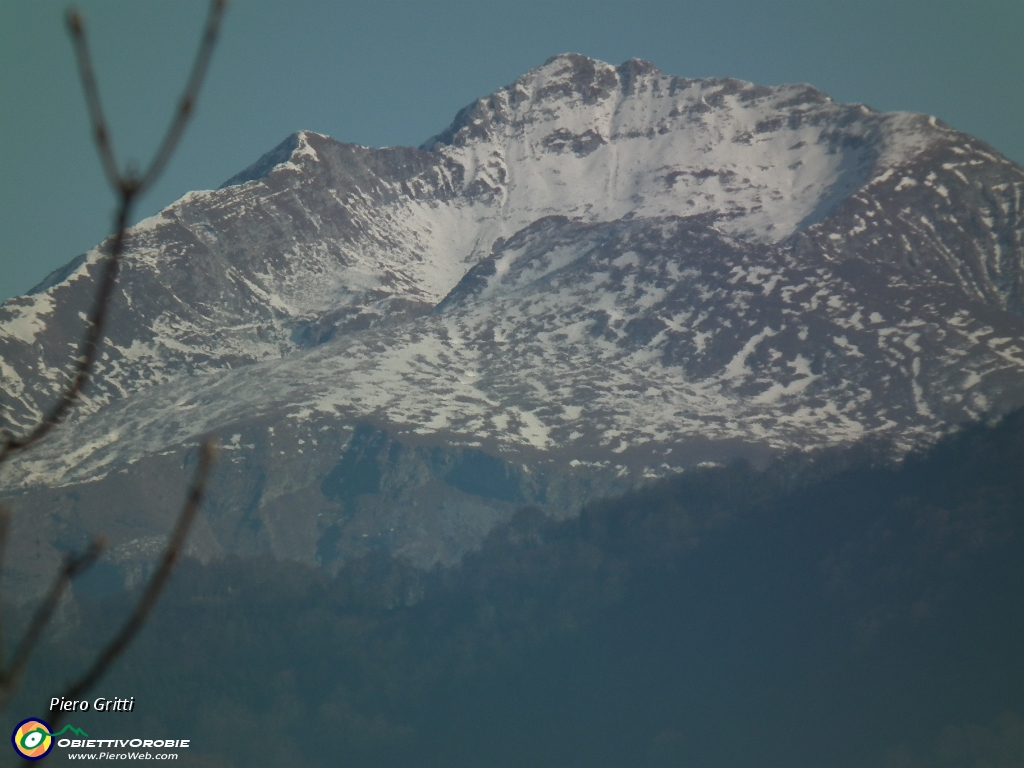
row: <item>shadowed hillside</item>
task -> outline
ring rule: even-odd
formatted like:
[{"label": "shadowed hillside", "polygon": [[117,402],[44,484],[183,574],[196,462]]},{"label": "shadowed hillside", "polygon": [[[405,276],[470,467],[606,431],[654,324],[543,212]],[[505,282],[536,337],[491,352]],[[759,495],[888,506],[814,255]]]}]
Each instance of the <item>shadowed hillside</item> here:
[{"label": "shadowed hillside", "polygon": [[[818,767],[1019,766],[1024,758],[1024,414],[1018,412],[993,427],[973,426],[895,468],[874,464],[869,448],[777,462],[761,473],[742,463],[684,474],[627,496],[589,505],[578,519],[556,522],[526,507],[455,567],[424,572],[380,554],[348,562],[335,577],[300,564],[234,559],[183,565],[154,619],[105,685],[105,692],[137,698],[132,720],[81,714],[74,725],[110,732],[121,727],[192,740],[191,764],[207,766],[613,766],[646,765]],[[92,602],[93,585],[78,586],[80,626],[72,636],[91,639],[72,647],[55,637],[33,677],[55,685],[85,658],[129,602],[127,594]],[[52,693],[45,685],[33,691],[35,706]],[[29,694],[14,712],[29,711]]]}]

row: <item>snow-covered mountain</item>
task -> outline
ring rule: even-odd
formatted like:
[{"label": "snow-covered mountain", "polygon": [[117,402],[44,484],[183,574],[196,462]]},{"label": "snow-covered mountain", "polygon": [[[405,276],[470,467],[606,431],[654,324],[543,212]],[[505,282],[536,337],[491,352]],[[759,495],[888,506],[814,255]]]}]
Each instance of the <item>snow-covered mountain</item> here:
[{"label": "snow-covered mountain", "polygon": [[[361,148],[306,131],[295,134],[218,190],[191,193],[133,229],[98,375],[73,422],[2,471],[3,483],[25,509],[51,509],[45,521],[34,517],[43,565],[93,531],[104,529],[117,545],[108,559],[119,564],[144,562],[173,513],[198,438],[213,430],[226,444],[208,515],[193,539],[196,553],[261,551],[327,565],[373,546],[426,563],[456,558],[520,503],[536,503],[555,514],[570,514],[583,499],[705,462],[769,456],[877,437],[903,450],[966,423],[1024,405],[1024,170],[932,117],[837,104],[807,85],[764,87],[734,80],[686,80],[634,60],[617,67],[564,54],[463,110],[448,129],[418,148]],[[63,384],[95,282],[102,245],[0,309],[0,408],[14,429],[29,424]]]}]

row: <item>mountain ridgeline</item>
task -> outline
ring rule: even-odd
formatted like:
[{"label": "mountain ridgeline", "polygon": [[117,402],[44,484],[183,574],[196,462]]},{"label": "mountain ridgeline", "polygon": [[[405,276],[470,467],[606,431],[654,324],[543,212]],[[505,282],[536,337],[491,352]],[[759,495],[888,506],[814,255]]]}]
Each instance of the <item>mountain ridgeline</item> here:
[{"label": "mountain ridgeline", "polygon": [[[111,546],[75,585],[15,711],[36,712],[107,638],[163,550],[207,433],[223,446],[184,559],[151,621],[104,685],[138,701],[131,732],[193,739],[181,763],[212,768],[258,766],[699,766],[729,768],[1010,768],[1024,763],[1024,171],[986,145],[930,117],[838,103],[806,84],[765,87],[730,79],[680,79],[637,60],[618,66],[563,54],[460,111],[451,126],[417,148],[365,148],[301,130],[216,190],[193,192],[131,229],[97,372],[70,421],[0,471],[3,500],[15,509],[2,593],[26,615],[66,556],[102,534]],[[0,308],[0,416],[14,432],[32,423],[65,383],[107,242]],[[85,713],[74,725],[89,731],[101,716]]]},{"label": "mountain ridgeline", "polygon": [[[105,560],[129,586],[159,550],[203,434],[216,433],[225,448],[205,517],[191,538],[194,557],[262,555],[334,569],[370,550],[407,558],[419,567],[454,563],[525,502],[558,519],[576,514],[582,503],[705,464],[744,458],[761,467],[785,454],[881,440],[895,458],[958,427],[1024,406],[1024,171],[988,146],[929,117],[839,104],[807,85],[764,87],[729,79],[683,80],[637,60],[615,67],[577,55],[562,55],[462,110],[450,127],[417,149],[350,146],[311,132],[298,132],[217,190],[193,192],[132,229],[97,374],[72,421],[33,451],[3,468],[2,486],[17,508],[50,512],[20,515],[17,534],[29,542],[11,563],[26,599],[40,592],[63,553],[102,531],[113,545]],[[31,424],[65,381],[105,243],[0,308],[0,412],[11,430]]]},{"label": "mountain ridgeline", "polygon": [[[759,466],[788,453],[873,441],[886,443],[893,458],[961,426],[1024,406],[1023,171],[982,143],[925,116],[839,104],[807,85],[764,87],[729,79],[690,80],[665,75],[640,60],[617,66],[563,54],[460,112],[450,127],[418,148],[370,149],[299,131],[217,190],[192,193],[133,228],[97,374],[71,423],[2,473],[3,491],[23,511],[15,534],[29,542],[9,563],[25,600],[39,593],[64,553],[102,531],[114,545],[104,561],[130,587],[159,550],[203,434],[216,433],[226,447],[205,518],[193,535],[190,553],[202,559],[266,554],[333,570],[371,550],[406,558],[421,568],[456,562],[525,502],[561,520],[585,502],[699,466],[744,458]],[[0,308],[0,413],[14,431],[31,424],[67,379],[71,353],[94,290],[103,244]]]}]

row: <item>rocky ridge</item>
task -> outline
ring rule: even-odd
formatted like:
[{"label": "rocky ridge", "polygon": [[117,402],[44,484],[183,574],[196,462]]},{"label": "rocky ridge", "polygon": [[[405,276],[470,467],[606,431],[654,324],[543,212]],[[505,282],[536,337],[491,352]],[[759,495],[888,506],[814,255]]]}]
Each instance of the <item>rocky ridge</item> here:
[{"label": "rocky ridge", "polygon": [[[790,451],[880,438],[903,451],[966,422],[998,415],[1024,404],[1023,171],[982,143],[929,117],[837,104],[809,86],[762,87],[733,80],[688,80],[664,75],[643,61],[613,66],[566,54],[461,111],[452,126],[419,148],[360,148],[305,131],[294,135],[218,190],[191,193],[133,230],[108,341],[96,381],[72,424],[4,471],[4,487],[54,511],[43,548],[52,556],[101,524],[131,545],[161,531],[199,435],[217,431],[228,449],[208,525],[195,536],[196,552],[263,552],[330,565],[372,545],[426,564],[456,558],[520,503],[567,515],[585,498],[705,462],[741,456],[762,460]],[[102,245],[0,310],[1,408],[13,427],[29,423],[61,384],[93,283]],[[140,522],[133,502],[95,512],[112,493],[141,502],[153,484],[167,490],[166,511]]]}]

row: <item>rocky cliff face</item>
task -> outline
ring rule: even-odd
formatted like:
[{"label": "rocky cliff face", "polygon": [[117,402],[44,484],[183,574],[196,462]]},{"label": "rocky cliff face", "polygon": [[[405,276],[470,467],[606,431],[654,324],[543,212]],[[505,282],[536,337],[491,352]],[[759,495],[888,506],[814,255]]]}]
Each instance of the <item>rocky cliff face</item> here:
[{"label": "rocky cliff face", "polygon": [[[31,583],[65,549],[100,529],[112,537],[121,574],[136,573],[167,527],[199,436],[212,430],[226,445],[208,515],[192,541],[197,554],[262,552],[329,565],[373,546],[423,564],[456,559],[518,505],[534,502],[554,514],[571,514],[584,499],[697,465],[742,456],[760,461],[782,453],[877,438],[903,450],[964,424],[1024,405],[1023,171],[980,142],[926,117],[837,104],[809,86],[760,87],[734,80],[684,80],[634,60],[618,67],[567,54],[464,109],[449,128],[417,149],[357,147],[304,131],[296,134],[217,190],[191,193],[133,230],[99,372],[73,422],[3,472],[4,489],[20,497],[21,524],[39,540],[16,565]],[[28,424],[62,385],[94,284],[103,245],[0,309],[0,406],[12,430]]]}]

